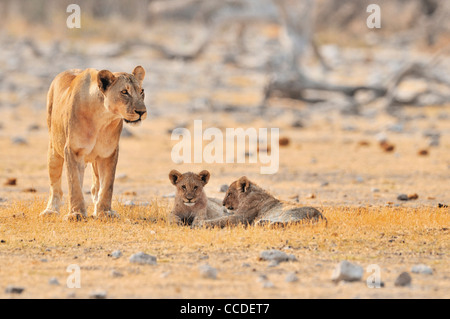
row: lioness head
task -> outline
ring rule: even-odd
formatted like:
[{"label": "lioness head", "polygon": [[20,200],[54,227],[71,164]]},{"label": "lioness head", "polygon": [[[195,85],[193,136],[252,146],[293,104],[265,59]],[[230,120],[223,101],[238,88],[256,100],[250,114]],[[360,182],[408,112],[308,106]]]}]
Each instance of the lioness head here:
[{"label": "lioness head", "polygon": [[138,124],[148,116],[144,102],[144,90],[141,86],[145,76],[145,71],[141,66],[137,66],[133,71],[132,74],[122,72],[118,73],[113,73],[107,70],[99,71],[97,77],[98,86],[104,97],[104,104],[107,109],[113,113],[123,118],[126,123],[133,125]]},{"label": "lioness head", "polygon": [[205,170],[197,174],[190,172],[182,174],[176,170],[172,170],[169,174],[169,178],[173,185],[175,185],[177,189],[176,196],[177,199],[181,199],[186,206],[194,206],[201,197],[203,193],[203,188],[208,182],[210,177],[210,173]]},{"label": "lioness head", "polygon": [[240,200],[242,196],[244,196],[250,192],[251,183],[247,177],[243,176],[238,180],[232,183],[229,187],[226,193],[225,197],[223,201],[223,205],[229,210],[238,210]]}]

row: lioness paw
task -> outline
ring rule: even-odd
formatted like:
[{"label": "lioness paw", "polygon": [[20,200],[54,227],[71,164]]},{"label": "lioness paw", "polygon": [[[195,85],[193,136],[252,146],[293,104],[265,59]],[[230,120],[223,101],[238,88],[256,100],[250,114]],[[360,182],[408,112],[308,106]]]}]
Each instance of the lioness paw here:
[{"label": "lioness paw", "polygon": [[99,219],[110,219],[119,218],[119,216],[115,211],[109,210],[111,211],[106,211],[94,212],[93,217]]},{"label": "lioness paw", "polygon": [[59,212],[55,210],[46,209],[39,214],[40,217],[45,217],[43,218],[48,217],[59,216]]}]

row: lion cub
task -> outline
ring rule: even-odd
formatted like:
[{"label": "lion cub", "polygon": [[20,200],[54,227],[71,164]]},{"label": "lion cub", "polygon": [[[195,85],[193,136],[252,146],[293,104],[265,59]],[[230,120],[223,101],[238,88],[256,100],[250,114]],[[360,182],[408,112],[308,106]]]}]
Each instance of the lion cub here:
[{"label": "lion cub", "polygon": [[174,208],[170,214],[169,221],[185,225],[196,225],[200,221],[219,217],[223,216],[223,208],[212,199],[208,199],[204,191],[204,187],[208,182],[210,178],[210,174],[208,171],[204,170],[197,174],[190,172],[182,174],[176,170],[172,170],[169,174],[169,178],[173,185],[176,186],[176,191]]},{"label": "lion cub", "polygon": [[229,210],[235,213],[229,216],[225,216],[211,220],[204,221],[200,224],[211,227],[217,226],[222,227],[229,225],[235,225],[241,223],[262,225],[266,224],[275,225],[284,225],[288,223],[293,223],[307,221],[312,221],[316,222],[320,219],[327,221],[320,211],[312,207],[306,207],[293,203],[281,201],[276,198],[254,183],[250,181],[247,177],[243,176],[238,180],[234,182],[230,185],[223,201],[223,205]]}]

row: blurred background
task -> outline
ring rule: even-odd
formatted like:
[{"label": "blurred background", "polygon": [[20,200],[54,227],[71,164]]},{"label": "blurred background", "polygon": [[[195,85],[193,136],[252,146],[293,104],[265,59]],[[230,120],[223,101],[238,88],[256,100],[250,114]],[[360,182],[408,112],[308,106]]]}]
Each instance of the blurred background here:
[{"label": "blurred background", "polygon": [[[68,29],[66,21],[72,13],[65,10],[74,1],[38,0],[1,0],[0,8],[0,145],[12,151],[1,153],[2,179],[28,172],[25,178],[35,191],[46,193],[45,155],[47,139],[45,123],[46,93],[53,78],[65,69],[89,67],[130,72],[137,65],[142,65],[148,73],[144,83],[149,119],[138,129],[125,129],[124,136],[138,141],[122,142],[138,153],[121,155],[122,164],[129,162],[149,146],[143,142],[155,138],[161,141],[157,154],[148,154],[146,164],[161,168],[156,173],[144,168],[143,179],[129,187],[124,184],[120,191],[133,193],[136,187],[147,187],[150,178],[168,188],[148,190],[163,193],[171,189],[165,178],[169,168],[175,164],[170,162],[170,132],[177,127],[192,127],[194,119],[204,119],[204,127],[279,127],[284,138],[280,173],[275,176],[258,176],[259,169],[246,166],[210,167],[222,176],[215,188],[245,173],[266,185],[269,181],[293,181],[288,187],[278,186],[277,193],[317,199],[323,204],[343,185],[349,185],[337,202],[357,201],[358,195],[348,195],[363,186],[369,199],[383,203],[397,196],[392,194],[376,199],[373,194],[387,190],[395,192],[413,192],[419,178],[426,187],[434,187],[423,200],[448,196],[448,180],[450,169],[449,145],[450,131],[450,2],[445,0],[170,0],[163,1],[145,0],[77,0],[81,10],[81,28]],[[372,13],[366,9],[375,2],[381,10],[381,28],[368,28],[367,21]],[[133,180],[133,172],[119,166],[119,176]],[[200,169],[196,166],[184,166],[179,170]],[[156,164],[155,156],[165,164]],[[30,166],[29,160],[40,160]]]}]

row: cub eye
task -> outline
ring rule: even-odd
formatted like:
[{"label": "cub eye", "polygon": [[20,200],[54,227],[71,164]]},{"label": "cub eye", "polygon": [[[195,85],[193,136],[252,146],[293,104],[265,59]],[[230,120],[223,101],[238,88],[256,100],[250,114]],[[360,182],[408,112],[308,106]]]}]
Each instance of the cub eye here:
[{"label": "cub eye", "polygon": [[125,89],[126,90],[122,90],[121,93],[124,95],[129,95],[128,91]]},{"label": "cub eye", "polygon": [[140,94],[143,95],[144,95],[144,89],[142,89]]},{"label": "cub eye", "polygon": [[186,190],[186,186],[184,185],[183,185],[180,187],[184,190]]},{"label": "cub eye", "polygon": [[198,186],[194,186],[194,188],[192,189],[197,190],[198,188]]}]

